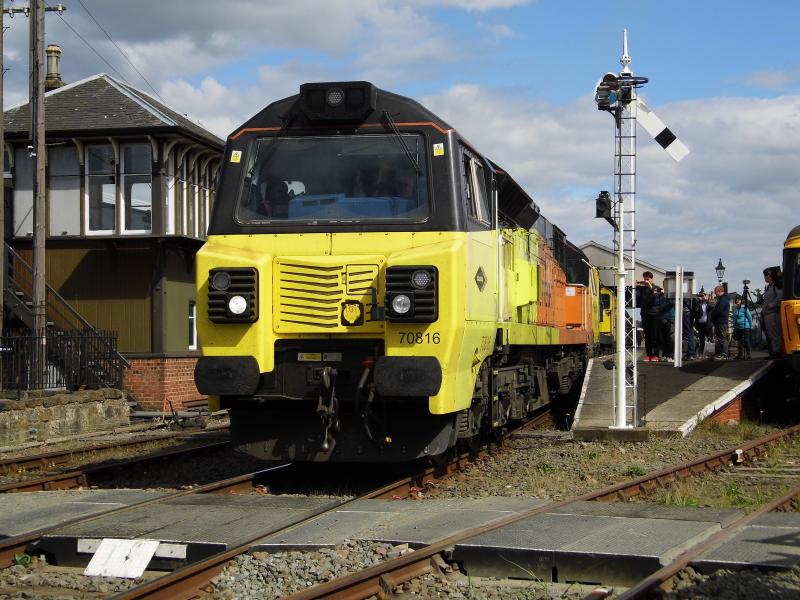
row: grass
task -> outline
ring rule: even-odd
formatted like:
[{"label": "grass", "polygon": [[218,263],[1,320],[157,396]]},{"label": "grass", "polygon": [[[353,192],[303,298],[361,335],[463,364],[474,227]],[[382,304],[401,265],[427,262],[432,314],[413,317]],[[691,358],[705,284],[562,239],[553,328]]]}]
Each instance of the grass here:
[{"label": "grass", "polygon": [[629,467],[623,471],[623,476],[630,478],[640,477],[646,474],[647,470],[643,467],[638,465],[634,465]]},{"label": "grass", "polygon": [[730,425],[709,420],[705,420],[700,423],[695,430],[693,437],[702,438],[726,438],[732,441],[741,441],[750,440],[765,435],[774,431],[774,428],[751,421],[743,421],[734,425]]}]

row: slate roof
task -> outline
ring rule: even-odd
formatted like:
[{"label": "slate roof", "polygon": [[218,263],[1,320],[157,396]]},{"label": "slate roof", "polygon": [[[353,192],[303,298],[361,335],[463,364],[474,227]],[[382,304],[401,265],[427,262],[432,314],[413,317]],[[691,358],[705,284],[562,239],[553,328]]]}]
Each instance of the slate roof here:
[{"label": "slate roof", "polygon": [[[201,126],[143,92],[105,74],[99,74],[45,93],[45,124],[48,134],[99,133],[110,135],[121,130],[129,131],[139,129],[145,130],[149,133],[168,132],[179,132],[220,149],[224,148],[224,141]],[[6,134],[12,137],[16,134],[27,134],[30,120],[30,107],[28,103],[7,109],[4,114]]]}]

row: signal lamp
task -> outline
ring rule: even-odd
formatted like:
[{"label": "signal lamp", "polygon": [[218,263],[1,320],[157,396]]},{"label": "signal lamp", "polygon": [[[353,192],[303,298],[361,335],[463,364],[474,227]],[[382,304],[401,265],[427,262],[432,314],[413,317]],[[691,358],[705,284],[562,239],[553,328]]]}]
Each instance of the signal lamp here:
[{"label": "signal lamp", "polygon": [[610,195],[608,191],[602,190],[596,200],[596,218],[602,218],[609,219],[611,216],[612,203]]}]

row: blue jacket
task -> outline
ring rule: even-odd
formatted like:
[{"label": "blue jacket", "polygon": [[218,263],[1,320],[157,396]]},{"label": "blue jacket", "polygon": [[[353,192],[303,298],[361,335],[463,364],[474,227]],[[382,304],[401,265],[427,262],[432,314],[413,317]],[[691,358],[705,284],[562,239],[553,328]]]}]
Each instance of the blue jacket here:
[{"label": "blue jacket", "polygon": [[734,329],[752,329],[752,317],[751,313],[747,307],[742,304],[737,308],[734,308]]},{"label": "blue jacket", "polygon": [[659,308],[661,322],[662,321],[674,322],[675,318],[675,304],[674,300],[669,299],[663,296],[660,296],[657,301],[657,305]]},{"label": "blue jacket", "polygon": [[717,298],[717,301],[712,310],[710,316],[710,322],[713,324],[722,324],[727,326],[730,312],[730,301],[727,295],[723,295]]}]

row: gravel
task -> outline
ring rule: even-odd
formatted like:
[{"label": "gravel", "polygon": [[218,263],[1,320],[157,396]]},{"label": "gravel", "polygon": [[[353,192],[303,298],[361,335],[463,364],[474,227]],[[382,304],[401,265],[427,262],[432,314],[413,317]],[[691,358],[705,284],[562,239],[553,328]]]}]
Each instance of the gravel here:
[{"label": "gravel", "polygon": [[732,571],[723,569],[706,576],[700,574],[689,568],[676,575],[674,589],[666,593],[658,592],[650,595],[655,598],[663,598],[667,600],[702,599],[748,600],[757,599],[796,600],[800,597],[800,566],[790,570],[766,572],[755,570]]},{"label": "gravel", "polygon": [[366,568],[388,559],[395,558],[411,551],[406,544],[395,546],[385,543],[348,540],[334,548],[324,548],[311,552],[293,551],[287,552],[243,554],[228,564],[223,572],[213,580],[213,598],[222,600],[257,599],[279,598],[304,589]]},{"label": "gravel", "polygon": [[596,489],[643,475],[649,472],[735,446],[738,442],[771,432],[771,428],[744,426],[718,428],[714,427],[702,428],[688,438],[654,437],[645,442],[627,442],[605,441],[590,442],[554,437],[545,434],[541,437],[511,437],[495,455],[467,467],[465,471],[441,482],[435,483],[423,492],[423,498],[477,498],[489,496],[530,496],[547,499],[559,500],[579,495]]},{"label": "gravel", "polygon": [[[48,565],[44,559],[34,557],[29,565],[16,565],[0,571],[0,599],[26,599],[46,597],[51,598],[74,598],[75,594],[70,592],[79,591],[81,595],[94,593],[107,594],[124,591],[142,583],[145,579],[125,579],[109,577],[87,577],[82,574],[82,569],[70,569]],[[64,596],[59,596],[57,590],[64,590]],[[47,590],[46,596],[42,591]]]}]

